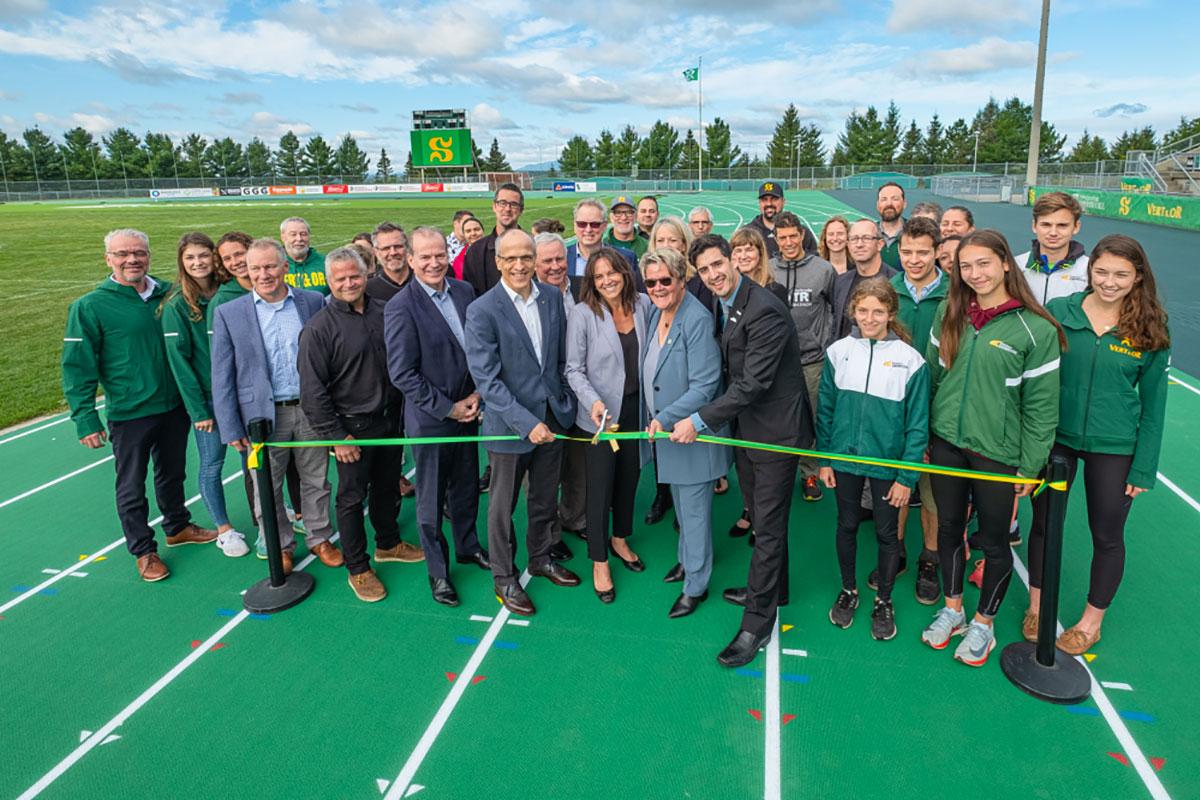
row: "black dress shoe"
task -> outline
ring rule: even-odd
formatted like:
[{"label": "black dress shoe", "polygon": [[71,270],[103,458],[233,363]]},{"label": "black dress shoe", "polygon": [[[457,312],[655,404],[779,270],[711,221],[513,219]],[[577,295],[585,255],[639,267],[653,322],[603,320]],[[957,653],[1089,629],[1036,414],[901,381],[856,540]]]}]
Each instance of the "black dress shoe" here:
[{"label": "black dress shoe", "polygon": [[570,533],[576,536],[582,540],[587,542],[587,533],[586,528],[574,529],[563,527],[562,531]]},{"label": "black dress shoe", "polygon": [[459,597],[452,583],[446,578],[440,578],[430,577],[429,582],[431,587],[433,598],[436,602],[448,606],[454,607],[460,604]]},{"label": "black dress shoe", "polygon": [[565,543],[560,541],[551,545],[549,552],[549,557],[555,561],[565,561],[573,558],[573,554],[569,547]]},{"label": "black dress shoe", "polygon": [[726,667],[741,667],[755,659],[759,650],[770,639],[770,634],[759,636],[744,630],[740,630],[728,646],[719,653],[717,657],[718,663]]},{"label": "black dress shoe", "polygon": [[530,598],[517,582],[504,586],[495,587],[496,594],[502,603],[511,613],[523,616],[531,616],[535,614],[536,610]]},{"label": "black dress shoe", "polygon": [[[736,523],[729,529],[728,534],[731,537],[737,538],[751,534],[753,530],[752,526],[741,527]],[[748,510],[744,510],[738,522],[749,522],[749,517]]]},{"label": "black dress shoe", "polygon": [[707,589],[702,595],[694,597],[682,592],[671,608],[668,614],[671,619],[687,616],[694,612],[703,601],[707,599],[708,594]]},{"label": "black dress shoe", "polygon": [[615,600],[615,583],[614,586],[607,590],[600,590],[596,589],[594,590],[596,595],[600,601],[606,604],[612,604]]},{"label": "black dress shoe", "polygon": [[746,603],[747,591],[746,587],[736,587],[725,589],[722,595],[725,601],[734,605],[744,607]]},{"label": "black dress shoe", "polygon": [[664,487],[661,485],[645,518],[645,523],[649,525],[655,524],[662,520],[668,510],[673,507],[673,501],[669,488],[664,491]]},{"label": "black dress shoe", "polygon": [[483,570],[490,571],[490,565],[488,553],[481,549],[480,551],[462,556],[456,556],[456,562],[460,564],[474,564]]},{"label": "black dress shoe", "polygon": [[491,465],[489,464],[485,469],[479,480],[479,493],[486,493],[490,490],[491,474]]},{"label": "black dress shoe", "polygon": [[685,578],[685,571],[681,563],[676,563],[663,578],[663,582],[671,583],[676,582],[682,582]]},{"label": "black dress shoe", "polygon": [[551,560],[548,565],[538,568],[529,568],[530,575],[544,577],[559,586],[572,587],[580,585],[581,581],[579,577],[575,573],[568,569]]},{"label": "black dress shoe", "polygon": [[625,559],[616,552],[610,544],[610,551],[612,555],[618,558],[628,570],[637,573],[645,572],[645,564],[639,557],[631,561]]}]

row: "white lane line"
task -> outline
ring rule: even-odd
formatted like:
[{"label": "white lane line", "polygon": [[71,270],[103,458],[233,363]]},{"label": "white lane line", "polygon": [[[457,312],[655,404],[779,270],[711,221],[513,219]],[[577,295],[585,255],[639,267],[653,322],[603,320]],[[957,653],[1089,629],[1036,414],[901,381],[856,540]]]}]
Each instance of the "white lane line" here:
[{"label": "white lane line", "polygon": [[530,621],[526,619],[509,619],[506,624],[516,626],[527,627],[530,625]]},{"label": "white lane line", "polygon": [[116,456],[110,455],[99,460],[22,493],[0,503],[0,509],[26,498],[91,469],[95,467],[113,460]]},{"label": "white lane line", "polygon": [[780,652],[784,655],[802,657],[807,657],[807,651],[800,649],[784,649]]},{"label": "white lane line", "polygon": [[[0,440],[0,446],[40,431],[62,423],[70,419],[69,413],[58,418],[29,429],[4,439]],[[96,410],[103,410],[105,403],[100,403],[96,406]]]},{"label": "white lane line", "polygon": [[1127,683],[1107,681],[1100,682],[1104,688],[1112,690],[1129,691],[1133,691],[1132,686]]},{"label": "white lane line", "polygon": [[1160,472],[1157,472],[1157,478],[1196,511],[1200,513],[1200,503]]},{"label": "white lane line", "polygon": [[[243,609],[153,684],[108,722],[85,739],[79,746],[34,784],[19,796],[17,800],[30,800],[40,794],[93,749],[106,742],[111,734],[184,672],[234,629],[250,616],[249,612]],[[294,571],[303,571],[316,557],[310,554],[297,564]]]},{"label": "white lane line", "polygon": [[780,652],[779,639],[780,633],[778,617],[776,617],[771,638],[767,645],[766,654],[764,716],[765,730],[764,759],[764,800],[779,800],[781,796],[781,778],[780,739],[781,717],[780,694]]},{"label": "white lane line", "polygon": [[[479,668],[511,613],[506,607],[502,607],[491,623],[463,669],[459,674],[450,691],[426,729],[385,796],[384,800],[400,800],[405,796],[422,762],[432,747]],[[524,589],[532,576],[525,570],[520,576],[520,584]]]},{"label": "white lane line", "polygon": [[[0,606],[0,615],[36,595],[41,591],[67,576],[75,574],[79,569],[97,560],[126,542],[122,537],[115,540],[100,550],[91,554],[86,558],[71,565],[39,584]],[[222,485],[226,485],[241,475],[240,469],[223,480]],[[198,494],[185,501],[185,506],[189,506],[201,499]],[[164,516],[160,516],[147,523],[152,527],[162,522]]]},{"label": "white lane line", "polygon": [[492,622],[493,618],[494,617],[482,615],[474,614],[469,617],[470,621],[481,622]]},{"label": "white lane line", "polygon": [[1170,375],[1170,380],[1196,394],[1200,395],[1200,390],[1179,378],[1179,374],[1185,374],[1187,373],[1182,373],[1178,370],[1173,370],[1173,374]]},{"label": "white lane line", "polygon": [[[1091,695],[1102,715],[1120,744],[1130,763],[1135,769],[1154,800],[1170,800],[1170,796],[1163,786],[1156,773],[1109,699],[1102,686],[1083,657],[1076,657],[1076,661],[1082,665],[1087,672],[1091,681]],[[1029,591],[1029,575],[1025,564],[1014,548],[1014,568]],[[1060,622],[1056,620],[1058,634],[1061,635],[1064,629]]]}]

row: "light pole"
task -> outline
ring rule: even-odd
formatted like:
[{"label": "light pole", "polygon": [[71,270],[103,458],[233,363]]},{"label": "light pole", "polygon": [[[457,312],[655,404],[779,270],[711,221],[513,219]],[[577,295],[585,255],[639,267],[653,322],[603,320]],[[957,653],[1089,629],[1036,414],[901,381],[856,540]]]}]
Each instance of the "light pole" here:
[{"label": "light pole", "polygon": [[1050,0],[1042,0],[1042,8],[1036,76],[1027,164],[1026,188],[1036,185],[1038,174],[1043,96],[1049,20]]},{"label": "light pole", "polygon": [[979,141],[980,133],[977,129],[974,134],[974,145],[972,167],[972,171],[973,173],[977,171],[977,165]]}]

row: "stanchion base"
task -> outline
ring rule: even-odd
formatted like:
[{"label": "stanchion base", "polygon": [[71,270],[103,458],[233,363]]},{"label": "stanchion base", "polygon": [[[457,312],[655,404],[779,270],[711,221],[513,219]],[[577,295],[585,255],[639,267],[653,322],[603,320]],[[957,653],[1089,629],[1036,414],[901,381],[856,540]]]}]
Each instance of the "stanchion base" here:
[{"label": "stanchion base", "polygon": [[278,587],[272,587],[269,578],[264,579],[251,586],[243,597],[244,608],[251,613],[273,613],[285,610],[303,601],[313,590],[315,582],[313,576],[306,572],[293,572],[286,578],[284,584]]},{"label": "stanchion base", "polygon": [[1010,644],[1003,649],[1000,661],[1001,669],[1011,682],[1030,695],[1053,703],[1067,705],[1081,703],[1090,696],[1091,681],[1088,672],[1075,658],[1055,649],[1055,664],[1047,668],[1036,660],[1036,643],[1021,641]]}]

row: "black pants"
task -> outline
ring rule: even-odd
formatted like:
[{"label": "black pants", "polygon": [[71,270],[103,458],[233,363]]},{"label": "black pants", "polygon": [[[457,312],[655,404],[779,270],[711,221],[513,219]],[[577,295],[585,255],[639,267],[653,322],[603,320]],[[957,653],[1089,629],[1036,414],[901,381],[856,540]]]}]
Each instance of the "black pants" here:
[{"label": "black pants", "polygon": [[[963,533],[966,525],[968,503],[972,498],[978,517],[978,534],[982,541],[985,558],[982,588],[977,612],[988,617],[995,616],[1010,582],[1013,566],[1013,557],[1009,542],[1009,531],[1014,503],[1014,489],[1012,484],[938,475],[933,474],[931,480],[938,512],[938,552],[945,594],[949,598],[959,598],[963,594],[965,545]],[[976,453],[958,448],[935,435],[930,435],[930,464],[1015,475],[1016,469]]]},{"label": "black pants", "polygon": [[[557,490],[561,469],[562,441],[557,441],[532,447],[531,451],[517,454],[489,451],[488,456],[492,469],[492,480],[488,506],[488,529],[489,557],[495,585],[499,587],[510,585],[517,581],[515,562],[516,540],[513,522],[514,506],[523,480],[528,475],[526,538],[528,567],[539,568],[549,565],[549,554],[557,512]],[[546,422],[555,433],[566,433],[556,422]]]},{"label": "black pants", "polygon": [[[414,446],[412,450],[416,465],[416,519],[429,577],[447,578],[449,574],[449,553],[447,540],[442,532],[443,507],[448,510],[456,556],[462,558],[480,552],[476,523],[479,501],[478,481],[479,477],[478,444],[466,443]],[[478,423],[459,424],[459,430],[449,435],[472,436],[478,434]]]},{"label": "black pants", "polygon": [[788,595],[788,559],[787,536],[798,461],[796,457],[789,456],[765,461],[751,461],[751,488],[742,487],[752,509],[756,538],[752,554],[747,584],[747,600],[740,628],[762,637],[772,631],[780,599]]},{"label": "black pants", "polygon": [[[863,518],[873,516],[878,547],[878,598],[889,602],[900,558],[900,544],[898,538],[898,525],[899,509],[893,506],[885,499],[894,481],[870,478],[835,470],[837,507],[838,513],[837,522],[836,547],[843,588],[849,591],[856,591],[856,558],[858,529]],[[864,512],[861,502],[865,484],[868,488],[873,504],[873,512]]]},{"label": "black pants", "polygon": [[[1107,609],[1113,600],[1122,578],[1125,562],[1124,529],[1133,499],[1124,493],[1133,456],[1091,453],[1078,451],[1056,443],[1051,454],[1064,456],[1069,461],[1068,492],[1074,481],[1079,459],[1084,461],[1084,480],[1088,519],[1094,547],[1090,576],[1088,603],[1098,609]],[[1049,490],[1033,500],[1033,518],[1028,551],[1030,587],[1040,588],[1041,584]]]},{"label": "black pants", "polygon": [[[634,504],[640,472],[640,454],[635,442],[619,442],[619,448],[615,453],[608,442],[601,442],[594,446],[585,446],[586,495],[586,515],[588,535],[588,557],[595,562],[605,562],[608,558],[611,513],[611,535],[618,538],[629,537],[633,531]],[[638,411],[640,398],[636,392],[622,398],[621,412],[617,423],[621,431],[635,431],[639,429]]]},{"label": "black pants", "polygon": [[169,535],[174,535],[191,523],[191,519],[185,503],[183,486],[186,468],[186,455],[191,423],[183,405],[171,411],[124,421],[109,421],[109,433],[114,453],[116,473],[115,496],[117,510],[129,552],[136,557],[156,552],[157,547],[153,532],[148,523],[149,506],[145,488],[149,462],[153,459],[155,496],[163,519],[162,528]]},{"label": "black pants", "polygon": [[[377,548],[386,549],[395,547],[400,541],[398,517],[400,509],[399,478],[402,473],[402,454],[399,447],[385,446],[362,447],[360,460],[350,463],[336,462],[338,481],[335,503],[336,520],[340,532],[345,564],[351,575],[364,573],[371,567],[367,550],[363,502],[367,500]],[[350,434],[359,439],[395,437],[397,430],[395,420],[381,416],[374,418],[342,418],[343,425]]]}]

